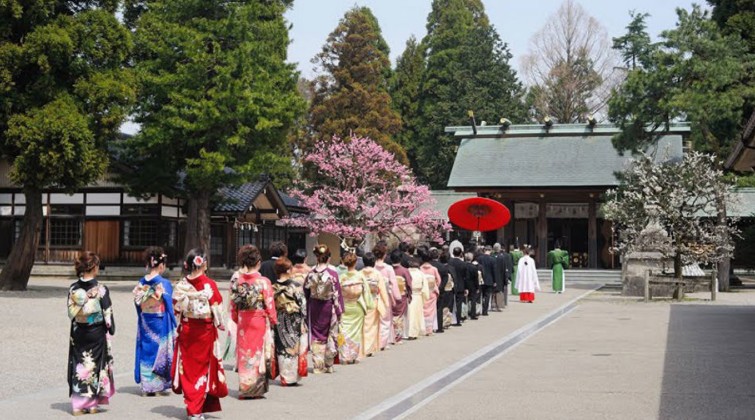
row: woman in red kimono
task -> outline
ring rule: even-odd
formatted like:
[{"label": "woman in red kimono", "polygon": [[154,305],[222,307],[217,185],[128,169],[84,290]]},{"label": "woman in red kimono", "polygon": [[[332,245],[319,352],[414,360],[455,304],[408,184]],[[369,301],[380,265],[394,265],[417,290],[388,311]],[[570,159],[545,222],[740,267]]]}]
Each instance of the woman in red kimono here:
[{"label": "woman in red kimono", "polygon": [[237,368],[239,376],[239,399],[251,399],[262,398],[268,390],[268,372],[273,356],[273,337],[271,329],[277,324],[277,316],[272,286],[270,280],[260,274],[261,258],[259,250],[254,245],[243,245],[238,252],[237,261],[239,268],[239,276],[231,280],[230,297],[231,318],[237,325],[236,354]]},{"label": "woman in red kimono", "polygon": [[174,288],[173,299],[174,308],[179,324],[173,367],[173,391],[179,394],[183,393],[188,415],[192,420],[205,419],[203,413],[221,411],[219,398],[225,397],[228,393],[225,376],[216,343],[218,335],[217,329],[223,329],[222,298],[215,281],[205,275],[207,258],[203,249],[192,249],[187,255],[184,264],[184,270],[190,273],[179,281]]}]

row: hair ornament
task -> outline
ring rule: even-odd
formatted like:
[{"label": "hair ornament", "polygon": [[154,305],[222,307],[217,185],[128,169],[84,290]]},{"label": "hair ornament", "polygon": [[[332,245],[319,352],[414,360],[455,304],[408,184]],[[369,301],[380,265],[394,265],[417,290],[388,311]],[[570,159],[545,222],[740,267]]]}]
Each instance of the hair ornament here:
[{"label": "hair ornament", "polygon": [[196,268],[197,266],[197,268],[202,266],[205,262],[205,260],[202,256],[198,255],[194,257],[193,263]]}]

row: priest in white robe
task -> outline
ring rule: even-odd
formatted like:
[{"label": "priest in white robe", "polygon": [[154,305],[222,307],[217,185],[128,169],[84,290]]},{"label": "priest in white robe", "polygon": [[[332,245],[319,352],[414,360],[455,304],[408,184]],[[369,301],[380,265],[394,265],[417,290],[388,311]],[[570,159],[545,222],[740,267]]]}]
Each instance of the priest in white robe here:
[{"label": "priest in white robe", "polygon": [[533,253],[532,249],[527,249],[523,257],[518,260],[517,271],[516,284],[520,294],[520,301],[523,302],[533,303],[535,298],[535,292],[541,290],[535,263],[534,259],[532,257]]}]

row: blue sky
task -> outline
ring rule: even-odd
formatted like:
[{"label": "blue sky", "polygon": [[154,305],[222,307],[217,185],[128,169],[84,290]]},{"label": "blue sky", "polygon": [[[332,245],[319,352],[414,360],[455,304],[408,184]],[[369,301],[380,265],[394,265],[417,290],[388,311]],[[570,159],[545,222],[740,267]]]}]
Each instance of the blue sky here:
[{"label": "blue sky", "polygon": [[[320,50],[328,35],[336,26],[339,20],[347,10],[355,5],[370,7],[380,23],[384,37],[390,46],[392,62],[403,51],[406,40],[413,34],[419,38],[425,35],[426,18],[430,10],[432,0],[295,0],[292,10],[287,13],[287,18],[293,26],[291,32],[292,43],[289,48],[289,61],[298,63],[298,67],[304,77],[311,77],[313,66],[310,61]],[[504,42],[508,43],[513,56],[512,63],[518,71],[519,57],[527,52],[529,39],[559,7],[563,0],[483,0],[489,18],[496,27]],[[610,36],[618,36],[624,33],[629,17],[630,10],[650,13],[648,28],[651,36],[657,36],[662,30],[673,28],[676,21],[675,8],[680,7],[689,9],[693,3],[704,4],[704,0],[695,2],[682,0],[581,0],[580,4],[605,26]]]}]

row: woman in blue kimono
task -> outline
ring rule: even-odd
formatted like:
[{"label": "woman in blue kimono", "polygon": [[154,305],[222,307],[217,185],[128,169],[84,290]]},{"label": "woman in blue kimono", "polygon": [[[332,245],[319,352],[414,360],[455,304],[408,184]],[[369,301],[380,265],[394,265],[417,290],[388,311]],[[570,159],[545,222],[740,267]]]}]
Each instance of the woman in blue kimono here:
[{"label": "woman in blue kimono", "polygon": [[135,305],[138,317],[135,357],[135,381],[140,384],[143,396],[153,396],[157,393],[170,391],[171,387],[171,366],[174,349],[175,332],[177,324],[175,319],[172,301],[173,290],[170,282],[160,275],[165,271],[167,256],[161,247],[150,247],[145,252],[145,263],[148,274],[139,280],[138,284],[133,291]]}]

